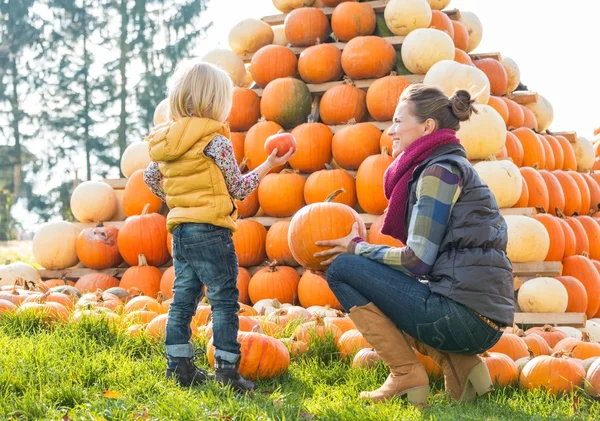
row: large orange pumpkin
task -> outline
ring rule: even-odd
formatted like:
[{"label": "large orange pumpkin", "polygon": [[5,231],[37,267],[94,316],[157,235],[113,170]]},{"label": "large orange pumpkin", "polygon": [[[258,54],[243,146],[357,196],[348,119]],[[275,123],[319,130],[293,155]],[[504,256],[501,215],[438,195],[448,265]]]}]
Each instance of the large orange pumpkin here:
[{"label": "large orange pumpkin", "polygon": [[524,208],[528,207],[529,199],[529,195],[528,186],[526,180],[523,178],[521,178],[522,184],[522,188],[521,195],[518,200],[513,207],[514,208]]},{"label": "large orange pumpkin", "polygon": [[354,2],[343,2],[334,9],[331,18],[331,27],[334,34],[337,39],[344,42],[348,41],[359,36],[365,36],[372,35],[375,30],[376,24],[376,15],[373,7],[369,4]]},{"label": "large orange pumpkin", "polygon": [[[563,169],[564,163],[564,152],[559,141],[554,136],[547,134],[543,135],[550,146],[552,150],[552,152],[554,159],[554,169]],[[547,168],[550,169],[552,168]]]},{"label": "large orange pumpkin", "polygon": [[565,241],[565,252],[564,257],[575,256],[577,248],[575,235],[572,229],[565,219],[559,218],[559,221],[563,230]]},{"label": "large orange pumpkin", "polygon": [[568,303],[566,312],[585,313],[588,305],[588,298],[586,290],[582,282],[572,276],[559,276],[555,278],[562,283],[567,290],[568,296]]},{"label": "large orange pumpkin", "polygon": [[[249,129],[246,135],[246,138],[244,144],[244,155],[247,160],[246,165],[251,172],[267,160],[268,156],[264,149],[264,145],[268,137],[276,134],[284,130],[281,126],[275,122],[269,121],[260,121]],[[279,172],[285,167],[282,165],[272,169],[271,172]]]},{"label": "large orange pumpkin", "polygon": [[266,87],[270,82],[278,78],[288,77],[292,77],[296,75],[298,62],[296,55],[292,50],[286,47],[277,45],[267,45],[258,50],[253,56],[249,70],[255,83],[262,88]]},{"label": "large orange pumpkin", "polygon": [[383,152],[385,147],[388,153],[391,157],[393,150],[393,139],[390,135],[386,134],[388,129],[385,129],[382,133],[381,137],[380,138],[380,151]]},{"label": "large orange pumpkin", "polygon": [[411,83],[409,80],[401,76],[391,75],[375,80],[368,89],[366,98],[367,106],[370,115],[377,121],[387,121],[392,120],[396,107],[403,92]]},{"label": "large orange pumpkin", "polygon": [[561,135],[556,135],[555,137],[560,144],[563,151],[564,160],[562,170],[577,170],[577,162],[574,151],[573,147],[567,138]]},{"label": "large orange pumpkin", "polygon": [[91,273],[83,276],[79,278],[75,284],[75,288],[76,288],[83,293],[89,293],[96,292],[98,289],[103,291],[115,287],[119,286],[119,280],[112,276],[106,274],[96,273]]},{"label": "large orange pumpkin", "polygon": [[315,122],[309,116],[309,121],[294,128],[291,133],[296,138],[296,151],[289,162],[291,167],[305,173],[311,173],[324,168],[330,162],[332,155],[332,144],[333,134],[330,128],[324,124]]},{"label": "large orange pumpkin", "polygon": [[466,51],[468,46],[469,34],[467,28],[463,23],[453,20],[452,19],[452,23],[454,31],[454,35],[453,39],[454,41],[455,47],[461,50]]},{"label": "large orange pumpkin", "polygon": [[520,140],[511,132],[507,130],[505,146],[507,150],[508,157],[512,159],[514,164],[518,167],[522,167],[524,156],[524,150]]},{"label": "large orange pumpkin", "polygon": [[600,224],[595,220],[591,217],[587,215],[582,215],[576,217],[584,229],[585,234],[587,235],[589,247],[589,257],[594,260],[600,260]]},{"label": "large orange pumpkin", "polygon": [[306,180],[304,191],[304,197],[306,204],[310,204],[324,201],[331,192],[342,188],[345,191],[338,196],[332,201],[345,204],[351,207],[355,206],[357,201],[356,190],[356,183],[354,178],[346,171],[342,169],[334,169],[327,164],[327,169],[312,173]]},{"label": "large orange pumpkin", "polygon": [[482,354],[482,358],[486,365],[494,385],[499,386],[510,386],[517,382],[519,378],[518,369],[514,361],[508,356],[498,352],[487,351]]},{"label": "large orange pumpkin", "polygon": [[[509,114],[508,107],[504,101],[499,97],[495,96],[490,96],[489,100],[488,101],[488,105],[495,109],[500,115],[506,124],[508,123]],[[507,130],[507,136],[509,132]]]},{"label": "large orange pumpkin", "polygon": [[117,243],[118,234],[119,230],[115,227],[106,227],[100,222],[95,228],[86,228],[79,233],[76,243],[76,251],[80,262],[89,268],[99,270],[117,267],[122,262]]},{"label": "large orange pumpkin", "polygon": [[489,349],[489,352],[498,352],[506,355],[515,361],[521,358],[529,356],[529,351],[527,346],[523,339],[516,335],[512,333],[504,332],[500,339],[493,347]]},{"label": "large orange pumpkin", "polygon": [[431,22],[429,27],[435,29],[445,32],[454,40],[455,32],[454,27],[451,20],[446,13],[444,13],[438,10],[432,10],[432,17]]},{"label": "large orange pumpkin", "polygon": [[558,218],[546,213],[541,213],[534,216],[534,218],[543,224],[549,234],[550,240],[550,247],[547,255],[544,261],[556,261],[560,262],[563,260],[565,252],[565,241],[563,229]]},{"label": "large orange pumpkin", "polygon": [[256,123],[260,117],[260,98],[255,91],[247,88],[234,87],[232,108],[228,117],[227,120],[230,126],[231,131],[246,131]]},{"label": "large orange pumpkin", "polygon": [[543,388],[555,394],[563,392],[571,392],[582,386],[586,373],[576,359],[568,357],[565,353],[555,353],[550,356],[543,355],[536,357],[527,363],[523,369],[520,376],[520,386],[525,389],[530,389]]},{"label": "large orange pumpkin", "polygon": [[524,333],[528,334],[533,333],[537,334],[543,338],[548,344],[551,348],[555,346],[559,341],[567,337],[567,334],[561,330],[549,325],[545,325],[542,327],[534,327],[529,329]]},{"label": "large orange pumpkin", "polygon": [[235,199],[236,206],[238,207],[238,216],[241,218],[245,218],[254,216],[258,211],[260,207],[258,196],[258,189],[255,190],[243,200],[242,201]]},{"label": "large orange pumpkin", "polygon": [[404,247],[404,245],[401,241],[394,238],[388,235],[382,234],[381,230],[384,222],[385,215],[381,215],[370,227],[368,233],[367,242],[371,244],[378,245],[387,245],[393,247]]},{"label": "large orange pumpkin", "polygon": [[282,303],[296,304],[298,297],[298,285],[300,277],[294,268],[283,266],[276,266],[273,262],[269,266],[260,270],[251,278],[248,289],[249,296],[252,303],[256,303],[263,299],[276,299]]},{"label": "large orange pumpkin", "polygon": [[560,183],[556,177],[550,172],[546,170],[539,170],[539,173],[543,178],[547,188],[549,196],[549,209],[546,210],[554,216],[557,216],[557,209],[564,214],[565,208],[565,196]]},{"label": "large orange pumpkin", "polygon": [[574,256],[566,257],[563,261],[563,276],[572,276],[580,281],[585,287],[588,297],[588,304],[586,312],[587,317],[590,318],[596,314],[600,306],[600,274],[590,259],[584,256],[576,255]]},{"label": "large orange pumpkin", "polygon": [[599,211],[600,207],[600,186],[593,177],[589,174],[585,173],[581,173],[581,174],[586,182],[590,192],[590,212],[595,213]]},{"label": "large orange pumpkin", "polygon": [[344,332],[340,338],[337,344],[338,349],[340,352],[340,357],[345,358],[349,357],[353,358],[356,353],[362,349],[368,348],[372,348],[372,347],[363,336],[359,330],[355,329],[351,329],[351,330]]},{"label": "large orange pumpkin", "polygon": [[564,217],[564,215],[560,216],[565,219],[565,220],[572,230],[575,235],[576,243],[576,254],[584,254],[588,255],[590,248],[588,236],[586,232],[584,227],[580,221],[574,217]]},{"label": "large orange pumpkin", "polygon": [[322,97],[320,103],[320,115],[324,124],[335,125],[347,124],[350,122],[360,122],[364,120],[367,114],[366,93],[360,89],[356,87],[350,79],[345,79],[345,83],[329,88]]},{"label": "large orange pumpkin", "polygon": [[386,39],[375,36],[360,36],[349,41],[342,52],[342,67],[346,75],[352,79],[358,80],[359,79],[380,78],[389,74],[396,63],[396,53],[394,48]]},{"label": "large orange pumpkin", "polygon": [[234,151],[235,158],[238,165],[241,164],[244,157],[244,147],[245,139],[246,135],[243,133],[231,132],[231,141]]},{"label": "large orange pumpkin", "polygon": [[565,204],[564,213],[568,216],[570,216],[581,211],[582,201],[581,193],[574,178],[569,175],[567,171],[558,170],[551,172],[556,177],[562,188],[565,198]]},{"label": "large orange pumpkin", "polygon": [[516,333],[516,335],[523,339],[529,350],[534,356],[545,355],[550,355],[552,351],[547,343],[544,338],[537,334],[533,333],[525,334],[520,328]]},{"label": "large orange pumpkin", "polygon": [[292,215],[304,206],[304,191],[305,179],[293,170],[285,170],[278,174],[268,174],[260,183],[258,189],[258,196],[260,205],[263,211],[268,215],[275,217],[288,217]]},{"label": "large orange pumpkin", "polygon": [[171,266],[162,274],[159,287],[160,291],[165,299],[169,299],[173,297],[173,288],[175,276],[174,266]]},{"label": "large orange pumpkin", "polygon": [[508,108],[509,115],[508,120],[507,127],[510,128],[514,128],[514,129],[523,127],[524,118],[524,114],[522,109],[520,105],[513,101],[505,97],[501,97],[505,102]]},{"label": "large orange pumpkin", "polygon": [[388,155],[387,150],[384,150],[381,154],[369,156],[361,163],[356,175],[356,189],[358,201],[362,209],[368,213],[373,214],[382,214],[388,205],[388,199],[385,197],[383,181],[385,172],[395,159]]},{"label": "large orange pumpkin", "polygon": [[581,196],[581,206],[578,212],[581,215],[587,215],[590,210],[591,196],[589,188],[587,183],[582,175],[576,171],[570,170],[566,173],[573,178],[576,183]]},{"label": "large orange pumpkin", "polygon": [[483,71],[486,75],[490,83],[491,93],[497,96],[502,96],[507,93],[508,85],[508,77],[504,66],[497,60],[489,58],[478,60],[473,61],[476,67]]},{"label": "large orange pumpkin", "polygon": [[248,270],[242,267],[239,267],[238,270],[237,284],[236,285],[239,292],[239,297],[238,302],[245,304],[250,304],[250,301],[248,292],[248,288],[251,276]]},{"label": "large orange pumpkin", "polygon": [[319,84],[338,80],[342,77],[343,73],[341,65],[341,50],[330,44],[319,44],[305,49],[300,55],[298,61],[298,70],[301,77],[306,83],[315,84]]},{"label": "large orange pumpkin", "polygon": [[537,120],[533,112],[528,108],[523,105],[519,104],[522,108],[524,117],[523,126],[532,130],[537,131],[538,129],[538,125]]},{"label": "large orange pumpkin", "polygon": [[325,41],[329,34],[330,29],[327,17],[322,10],[311,7],[302,7],[291,12],[286,16],[284,24],[286,38],[293,46],[302,47],[308,47]]},{"label": "large orange pumpkin", "polygon": [[527,183],[529,195],[529,200],[528,207],[540,207],[544,209],[549,209],[549,193],[545,181],[538,171],[530,167],[523,167],[519,169],[523,178]]},{"label": "large orange pumpkin", "polygon": [[562,340],[553,347],[553,352],[563,351],[569,353],[575,358],[582,360],[594,357],[600,357],[600,343],[590,341],[588,332],[583,332],[582,339],[580,339],[569,337]]},{"label": "large orange pumpkin", "polygon": [[154,213],[148,214],[145,209],[141,215],[136,215],[128,217],[119,231],[118,238],[118,245],[122,258],[131,266],[137,265],[140,253],[144,255],[151,266],[159,267],[166,263],[170,258],[167,246],[167,237],[166,218],[160,214]]},{"label": "large orange pumpkin", "polygon": [[357,123],[343,128],[334,135],[332,143],[332,150],[333,156],[337,164],[343,168],[350,170],[358,169],[364,160],[368,157],[372,155],[378,154],[381,131],[371,123]]},{"label": "large orange pumpkin", "polygon": [[119,286],[125,290],[136,289],[140,291],[145,295],[150,297],[155,298],[160,290],[160,286],[162,274],[158,268],[151,266],[149,266],[144,255],[140,253],[138,265],[128,268],[123,275]]},{"label": "large orange pumpkin", "polygon": [[554,170],[555,168],[555,162],[553,150],[550,144],[547,139],[543,136],[539,134],[537,134],[537,135],[541,142],[544,148],[545,156],[545,169],[550,170]]},{"label": "large orange pumpkin", "polygon": [[545,152],[543,144],[534,131],[524,127],[513,130],[513,134],[517,136],[521,142],[524,151],[523,166],[537,167],[539,169],[545,169]]},{"label": "large orange pumpkin", "polygon": [[464,51],[460,49],[456,48],[455,47],[455,52],[454,61],[458,62],[459,63],[471,66],[474,66],[473,62],[470,56]]},{"label": "large orange pumpkin", "polygon": [[273,121],[279,124],[286,129],[292,128],[307,120],[307,118],[311,111],[312,97],[309,89],[305,83],[298,79],[290,77],[276,79],[269,83],[264,90],[260,104],[261,113],[266,120]]},{"label": "large orange pumpkin", "polygon": [[307,270],[302,276],[298,284],[298,298],[302,306],[306,308],[313,306],[329,306],[334,309],[343,310],[341,305],[331,290],[325,278],[315,272]]},{"label": "large orange pumpkin", "polygon": [[295,267],[295,266],[299,266],[292,254],[288,242],[288,234],[290,223],[290,221],[277,221],[268,229],[266,236],[266,253],[269,259],[283,265]]},{"label": "large orange pumpkin", "polygon": [[140,215],[146,206],[148,205],[146,213],[152,213],[159,212],[164,204],[161,199],[154,195],[144,181],[144,172],[143,168],[138,170],[134,171],[127,181],[123,196],[122,205],[123,211],[127,216]]},{"label": "large orange pumpkin", "polygon": [[242,220],[237,220],[237,229],[233,234],[233,240],[236,253],[238,260],[239,266],[248,267],[261,264],[266,258],[265,245],[267,231],[265,227],[257,221],[251,220]]}]

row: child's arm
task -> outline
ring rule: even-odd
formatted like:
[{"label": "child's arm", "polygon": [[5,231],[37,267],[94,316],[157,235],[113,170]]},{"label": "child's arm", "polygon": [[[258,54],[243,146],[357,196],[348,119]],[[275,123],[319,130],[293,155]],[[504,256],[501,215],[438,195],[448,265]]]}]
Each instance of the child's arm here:
[{"label": "child's arm", "polygon": [[151,162],[144,172],[144,180],[146,184],[154,195],[160,198],[164,203],[166,200],[166,195],[162,187],[162,183],[163,177],[159,169],[157,162]]},{"label": "child's arm", "polygon": [[236,162],[232,144],[225,136],[216,136],[205,148],[204,153],[215,161],[216,165],[220,168],[224,176],[229,193],[234,199],[243,200],[253,192],[258,186],[259,182],[273,167],[287,162],[293,153],[289,153],[283,157],[270,157],[262,164],[254,170],[245,175],[242,174]]}]

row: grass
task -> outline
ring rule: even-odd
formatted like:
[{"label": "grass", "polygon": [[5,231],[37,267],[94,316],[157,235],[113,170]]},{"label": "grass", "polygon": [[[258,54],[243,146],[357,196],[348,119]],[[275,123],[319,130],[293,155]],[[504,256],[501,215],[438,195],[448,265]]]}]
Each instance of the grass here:
[{"label": "grass", "polygon": [[[79,323],[48,326],[36,314],[4,315],[0,320],[0,419],[124,420],[148,419],[189,420],[209,419],[222,420],[451,420],[520,420],[553,419],[600,420],[600,403],[593,401],[582,392],[556,397],[541,391],[526,392],[514,389],[499,390],[471,404],[454,404],[441,390],[441,384],[435,384],[429,398],[430,408],[418,409],[398,400],[381,404],[370,404],[357,398],[361,390],[377,387],[387,377],[386,369],[382,366],[370,370],[352,369],[348,362],[338,360],[330,346],[323,346],[316,352],[293,359],[288,371],[276,379],[258,382],[255,396],[237,395],[214,384],[191,388],[180,388],[173,382],[164,379],[165,362],[163,344],[144,336],[131,338],[102,320],[86,320]],[[206,357],[199,354],[198,365],[207,367]],[[196,343],[199,348],[206,348],[204,343]]]}]

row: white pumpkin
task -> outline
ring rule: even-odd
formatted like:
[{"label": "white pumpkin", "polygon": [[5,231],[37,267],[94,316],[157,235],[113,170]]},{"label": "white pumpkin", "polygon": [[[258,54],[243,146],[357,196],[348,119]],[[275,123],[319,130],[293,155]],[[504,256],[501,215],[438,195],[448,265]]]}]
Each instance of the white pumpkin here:
[{"label": "white pumpkin", "polygon": [[255,303],[253,307],[260,315],[268,315],[282,308],[282,304],[276,299],[262,299]]},{"label": "white pumpkin", "polygon": [[44,223],[36,233],[33,240],[33,253],[35,258],[39,265],[47,269],[63,269],[74,266],[78,263],[78,259],[76,251],[76,241],[80,231],[76,226],[64,221]]},{"label": "white pumpkin", "polygon": [[530,355],[531,356],[523,357],[515,361],[515,366],[516,364],[519,374],[520,374],[526,364],[534,358]]},{"label": "white pumpkin", "polygon": [[600,341],[600,323],[597,322],[592,320],[588,320],[587,319],[585,328],[580,328],[579,330],[588,334],[590,341],[591,341],[595,342]]},{"label": "white pumpkin", "polygon": [[386,6],[384,12],[384,19],[390,31],[396,35],[405,36],[414,30],[420,28],[429,28],[432,18],[432,12],[430,7],[426,0],[390,0]]},{"label": "white pumpkin", "polygon": [[168,98],[164,98],[158,105],[155,110],[153,118],[153,123],[155,126],[163,123],[167,121],[168,117],[168,111],[169,107]]},{"label": "white pumpkin", "polygon": [[512,92],[516,90],[520,82],[520,70],[516,62],[512,59],[508,57],[503,57],[501,63],[505,69],[507,73],[508,79],[508,87],[507,91]]},{"label": "white pumpkin", "polygon": [[426,74],[431,67],[438,62],[444,60],[453,60],[455,53],[455,48],[452,38],[445,32],[435,29],[425,28],[421,28],[415,30],[408,34],[403,42],[401,53],[403,63],[410,72],[414,74]]},{"label": "white pumpkin", "polygon": [[550,102],[543,96],[538,94],[538,99],[536,102],[525,104],[525,106],[532,111],[536,118],[538,125],[538,132],[543,132],[547,130],[550,126],[553,120],[553,108]]},{"label": "white pumpkin", "polygon": [[426,74],[423,83],[439,87],[447,96],[451,96],[455,91],[462,89],[469,91],[473,99],[480,104],[487,104],[490,97],[490,84],[489,80],[483,71],[474,66],[465,65],[451,60],[442,60],[433,65]]},{"label": "white pumpkin", "polygon": [[116,189],[118,190],[114,190],[116,198],[117,198],[117,211],[114,216],[113,215],[112,221],[125,221],[127,217],[123,209],[123,199],[125,190],[123,189]]},{"label": "white pumpkin", "polygon": [[584,368],[585,372],[587,373],[592,364],[600,357],[596,356],[595,357],[591,357],[586,359],[582,361],[580,361],[580,365]]},{"label": "white pumpkin", "polygon": [[17,278],[22,278],[30,282],[34,282],[40,280],[40,276],[38,271],[30,265],[24,262],[16,262],[0,266],[0,286],[10,286],[15,284]]},{"label": "white pumpkin", "polygon": [[448,6],[451,0],[427,0],[428,3],[433,10],[442,10]]},{"label": "white pumpkin", "polygon": [[522,189],[522,177],[518,167],[511,160],[501,160],[497,161],[481,161],[473,166],[479,175],[488,186],[494,195],[498,204],[499,208],[510,208],[514,206],[520,198]]},{"label": "white pumpkin", "polygon": [[317,315],[320,317],[334,317],[338,315],[338,311],[329,307],[330,306],[312,306],[306,309],[312,316],[316,316]]},{"label": "white pumpkin", "polygon": [[572,145],[575,153],[577,164],[577,171],[582,172],[586,172],[592,169],[594,164],[595,155],[594,148],[591,142],[586,138],[582,137],[578,137],[577,142]]},{"label": "white pumpkin", "polygon": [[288,13],[297,8],[312,6],[315,2],[315,0],[272,0],[274,6],[280,11],[284,13]]},{"label": "white pumpkin", "polygon": [[137,169],[146,169],[151,161],[148,149],[148,143],[144,141],[138,141],[130,144],[125,150],[121,158],[121,165],[120,163],[121,170],[125,177],[129,178]]},{"label": "white pumpkin", "polygon": [[532,279],[525,283],[521,287],[518,292],[518,302],[522,311],[530,313],[564,313],[567,307],[568,301],[568,292],[562,283],[555,278],[547,277],[541,277]]},{"label": "white pumpkin", "polygon": [[94,181],[85,181],[77,186],[72,194],[70,202],[71,210],[75,218],[81,222],[92,222],[111,221],[117,210],[117,199],[112,187],[105,183]]},{"label": "white pumpkin", "polygon": [[272,43],[276,45],[287,46],[289,43],[285,34],[285,26],[283,25],[279,25],[277,26],[273,26],[272,28],[274,35],[273,41]]},{"label": "white pumpkin", "polygon": [[228,39],[230,48],[237,54],[254,53],[264,46],[269,45],[273,42],[274,33],[270,25],[259,19],[248,18],[241,21],[230,30]]},{"label": "white pumpkin", "polygon": [[470,12],[466,12],[461,10],[460,15],[460,22],[464,24],[467,28],[469,36],[468,41],[467,52],[471,52],[477,48],[481,41],[483,36],[483,28],[482,24],[480,20],[474,13]]},{"label": "white pumpkin", "polygon": [[583,339],[582,338],[582,332],[578,329],[573,327],[565,326],[559,326],[554,329],[556,329],[560,330],[567,334],[568,337],[575,338],[579,340]]},{"label": "white pumpkin", "polygon": [[245,82],[244,83],[244,87],[249,88],[254,84],[254,81],[250,72],[251,71],[247,71],[246,74]]},{"label": "white pumpkin", "polygon": [[216,65],[218,66],[227,72],[231,78],[235,86],[244,86],[246,77],[246,69],[242,58],[230,50],[224,49],[214,49],[205,54],[202,58],[202,60]]},{"label": "white pumpkin", "polygon": [[496,155],[501,151],[505,144],[506,140],[506,126],[504,121],[497,111],[491,106],[480,104],[474,104],[477,114],[473,113],[468,121],[464,121],[460,123],[460,128],[457,135],[466,151],[468,159],[474,160],[487,158],[491,155]]},{"label": "white pumpkin", "polygon": [[550,242],[549,235],[543,224],[535,219],[526,216],[516,215],[503,216],[507,224],[508,237],[507,254],[510,260],[515,263],[528,262],[543,262],[549,250]]}]

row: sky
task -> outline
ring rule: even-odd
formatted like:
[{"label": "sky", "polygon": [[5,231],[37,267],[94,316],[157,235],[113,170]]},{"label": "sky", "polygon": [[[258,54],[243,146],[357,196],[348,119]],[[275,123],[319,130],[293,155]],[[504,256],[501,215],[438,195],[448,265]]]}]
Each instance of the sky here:
[{"label": "sky", "polygon": [[[594,127],[600,127],[600,55],[598,51],[600,44],[600,32],[597,28],[597,20],[600,15],[600,0],[452,0],[447,8],[473,12],[481,19],[484,29],[483,40],[474,53],[498,52],[515,60],[520,68],[522,81],[530,90],[540,93],[552,103],[554,110],[554,120],[549,130],[556,131],[576,131],[578,135],[592,139]],[[193,53],[200,57],[213,48],[228,48],[228,33],[232,26],[246,18],[257,18],[280,13],[273,5],[271,0],[211,0],[202,20],[213,23],[205,38],[199,42]],[[26,228],[32,228],[38,218],[24,210],[23,206],[16,206],[15,213]],[[84,159],[79,172],[84,175]]]}]

